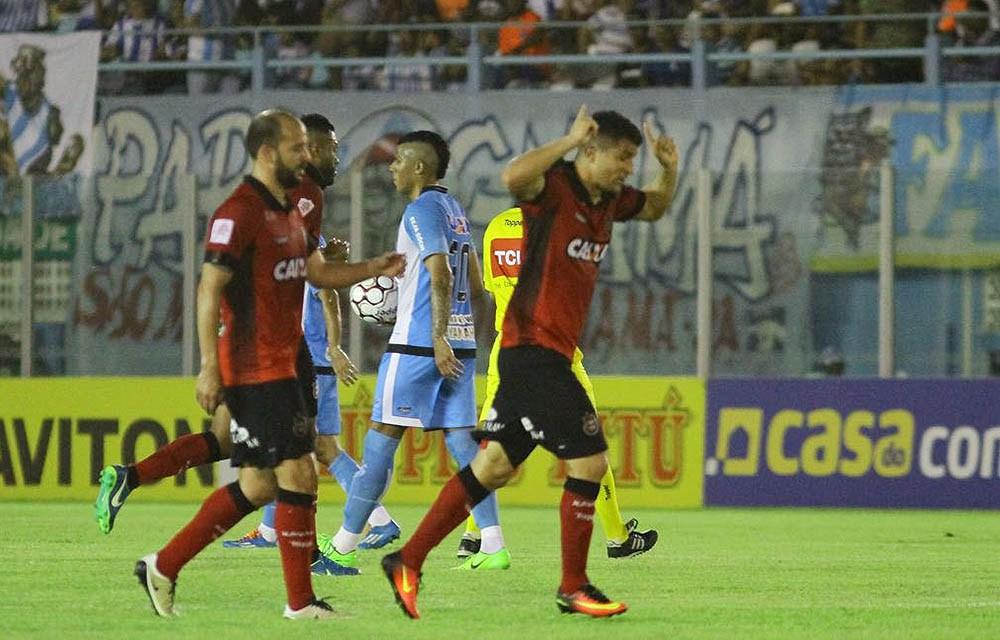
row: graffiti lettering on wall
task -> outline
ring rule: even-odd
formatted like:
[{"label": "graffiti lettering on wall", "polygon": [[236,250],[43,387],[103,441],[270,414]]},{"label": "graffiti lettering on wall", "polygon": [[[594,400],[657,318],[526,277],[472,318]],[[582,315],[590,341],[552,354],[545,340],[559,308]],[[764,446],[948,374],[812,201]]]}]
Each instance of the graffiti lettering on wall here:
[{"label": "graffiti lettering on wall", "polygon": [[[687,132],[668,129],[676,126],[663,108],[635,103],[627,111],[634,120],[648,120],[661,132],[671,131],[684,150],[675,203],[667,216],[655,224],[635,223],[616,226],[616,237],[604,260],[594,310],[582,341],[600,372],[615,362],[615,370],[650,371],[657,356],[676,356],[670,366],[681,372],[694,355],[694,307],[698,181],[703,168],[714,170],[710,180],[716,308],[714,345],[719,353],[781,354],[795,339],[787,335],[804,303],[797,234],[786,228],[785,212],[765,203],[775,185],[766,182],[767,148],[776,145],[778,120],[775,106],[756,109],[750,117],[715,118]],[[79,330],[106,340],[176,341],[185,231],[192,209],[199,217],[190,228],[200,238],[206,218],[235,185],[248,160],[240,141],[251,114],[242,107],[201,115],[185,112],[183,117],[128,107],[109,111],[102,121],[92,211],[92,231],[85,241],[92,269],[72,313]],[[480,231],[492,216],[512,203],[499,178],[510,158],[563,132],[573,116],[569,112],[534,120],[522,109],[512,116],[504,105],[469,116],[453,109],[440,122],[430,115],[439,111],[418,103],[357,110],[365,116],[338,120],[344,173],[335,188],[327,218],[337,231],[355,205],[353,171],[361,173],[365,253],[389,248],[395,239],[395,223],[406,203],[393,192],[387,169],[397,134],[417,128],[437,129],[447,137],[453,154],[446,179]],[[648,179],[659,167],[648,148],[637,158],[637,180]]]},{"label": "graffiti lettering on wall", "polygon": [[[692,361],[695,342],[694,300],[697,252],[697,218],[699,174],[710,166],[715,126],[703,123],[685,151],[673,206],[664,219],[652,225],[638,223],[618,228],[609,255],[610,268],[603,270],[594,313],[583,340],[585,348],[604,361],[621,357],[624,352],[646,360],[676,353],[686,357],[677,361],[684,367]],[[788,318],[783,305],[772,300],[778,294],[788,294],[800,280],[803,272],[793,233],[779,233],[779,219],[762,205],[764,138],[776,128],[774,109],[767,108],[752,119],[736,121],[723,155],[722,168],[710,178],[713,264],[715,281],[723,286],[713,302],[713,352],[749,352],[763,355],[784,351]],[[646,116],[655,120],[655,113],[647,112]]]},{"label": "graffiti lettering on wall", "polygon": [[168,132],[160,129],[154,116],[140,109],[120,109],[107,114],[99,130],[104,149],[103,162],[99,162],[93,185],[93,225],[86,248],[89,266],[76,302],[72,320],[78,329],[111,340],[176,343],[181,340],[183,259],[198,261],[196,255],[185,255],[185,243],[197,254],[196,243],[201,237],[204,221],[238,183],[248,159],[241,140],[251,116],[247,110],[230,110],[213,114],[192,128],[175,120]]},{"label": "graffiti lettering on wall", "polygon": [[994,214],[1000,194],[997,172],[1000,167],[1000,131],[997,126],[998,106],[994,95],[973,87],[958,87],[947,92],[919,89],[905,94],[894,90],[872,90],[844,96],[844,112],[829,115],[823,153],[822,196],[817,202],[817,210],[828,225],[842,232],[825,234],[815,267],[822,270],[871,270],[874,263],[857,260],[877,252],[880,183],[878,167],[884,159],[890,159],[893,170],[893,205],[897,258],[899,266],[926,268],[980,268],[1000,265],[1000,219]]}]

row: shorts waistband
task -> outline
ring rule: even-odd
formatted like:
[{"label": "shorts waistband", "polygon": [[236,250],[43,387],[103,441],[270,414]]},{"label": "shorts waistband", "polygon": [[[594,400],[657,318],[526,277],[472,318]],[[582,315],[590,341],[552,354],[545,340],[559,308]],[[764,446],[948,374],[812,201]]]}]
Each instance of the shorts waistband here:
[{"label": "shorts waistband", "polygon": [[[434,352],[433,348],[389,343],[385,352],[428,357],[434,357]],[[456,358],[461,359],[472,359],[476,358],[476,349],[472,348],[460,348],[453,350]]]}]

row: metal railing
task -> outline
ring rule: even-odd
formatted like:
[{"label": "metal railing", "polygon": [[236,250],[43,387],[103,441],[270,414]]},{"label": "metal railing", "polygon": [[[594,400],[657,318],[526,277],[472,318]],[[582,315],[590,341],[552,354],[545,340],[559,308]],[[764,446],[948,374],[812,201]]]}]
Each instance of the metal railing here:
[{"label": "metal railing", "polygon": [[[665,27],[684,31],[691,39],[689,52],[639,52],[597,56],[585,54],[501,55],[484,51],[482,36],[497,33],[505,24],[491,22],[402,24],[353,26],[331,25],[280,27],[237,27],[206,29],[176,29],[164,31],[165,36],[235,37],[250,36],[254,45],[243,59],[208,61],[104,62],[98,68],[106,72],[139,72],[210,70],[249,73],[251,92],[266,89],[268,74],[276,71],[312,67],[344,68],[415,63],[432,67],[464,65],[466,73],[465,89],[472,94],[492,87],[483,86],[484,69],[549,64],[573,66],[600,64],[632,64],[676,62],[690,64],[692,89],[702,93],[709,88],[708,63],[756,61],[792,61],[912,59],[923,59],[924,85],[940,85],[942,59],[971,56],[982,57],[1000,55],[1000,47],[962,47],[944,46],[936,28],[942,13],[915,13],[910,14],[860,15],[811,17],[704,18],[628,21],[628,28]],[[897,23],[901,22],[922,23],[926,31],[923,46],[898,48],[824,49],[805,51],[782,50],[767,52],[713,52],[703,36],[706,29],[725,25],[787,27],[818,25],[855,25],[863,23]],[[290,59],[268,58],[265,39],[279,34],[366,33],[398,33],[403,31],[416,32],[433,31],[458,33],[466,44],[465,55],[419,56],[306,57]],[[587,28],[587,22],[546,21],[532,24],[547,31]],[[987,19],[989,14],[969,12],[959,18]]]}]

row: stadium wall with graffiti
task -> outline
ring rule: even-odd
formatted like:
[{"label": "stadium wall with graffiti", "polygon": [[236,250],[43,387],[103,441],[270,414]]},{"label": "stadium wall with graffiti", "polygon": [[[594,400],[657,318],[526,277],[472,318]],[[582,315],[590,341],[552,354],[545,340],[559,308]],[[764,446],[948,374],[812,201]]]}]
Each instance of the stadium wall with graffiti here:
[{"label": "stadium wall with graffiti", "polygon": [[[338,126],[343,164],[340,179],[330,194],[327,230],[346,234],[352,174],[360,176],[366,252],[390,246],[404,202],[393,192],[386,167],[399,132],[430,127],[447,136],[454,156],[446,182],[466,205],[478,230],[510,201],[498,178],[504,163],[525,149],[562,133],[582,100],[593,109],[616,108],[636,120],[647,119],[677,139],[682,155],[678,194],[670,215],[657,224],[621,224],[604,262],[593,311],[582,341],[592,372],[623,374],[694,373],[695,210],[698,169],[711,169],[715,287],[712,341],[716,374],[798,376],[810,371],[820,350],[832,346],[846,358],[848,375],[876,373],[876,260],[879,164],[887,159],[897,170],[894,192],[899,272],[897,294],[899,367],[912,375],[985,374],[987,351],[1000,344],[1000,225],[990,213],[1000,206],[998,162],[1000,103],[993,88],[896,88],[712,91],[695,116],[694,96],[686,91],[566,94],[384,95],[281,92],[249,105],[245,97],[198,99],[162,97],[155,102],[121,98],[101,101],[94,143],[94,177],[53,180],[36,193],[36,247],[63,246],[61,254],[35,263],[53,284],[36,295],[40,373],[173,375],[180,371],[181,281],[185,256],[197,262],[199,250],[184,251],[181,228],[195,210],[199,237],[207,217],[236,184],[248,165],[241,137],[253,111],[273,105],[328,114]],[[0,214],[0,270],[20,256],[16,221]],[[363,366],[372,371],[386,336],[368,333]],[[0,333],[16,334],[17,313],[0,299]],[[654,174],[655,161],[644,151],[637,160],[638,183]],[[17,194],[6,193],[11,205],[0,210],[17,214]]]},{"label": "stadium wall with graffiti", "polygon": [[[194,401],[193,380],[182,378],[57,378],[0,381],[0,397],[5,398],[0,415],[0,500],[93,499],[96,495],[98,474],[105,464],[137,461],[180,435],[210,429],[210,422]],[[701,505],[705,399],[703,383],[693,378],[598,378],[594,380],[600,414],[610,446],[609,454],[622,500],[635,507],[693,507]],[[439,433],[408,430],[396,457],[395,476],[386,499],[395,503],[428,504],[456,469]],[[503,495],[504,504],[557,505],[566,471],[552,455],[536,451]],[[340,442],[348,452],[360,459],[376,380],[364,375],[356,385],[340,388],[343,428]],[[190,501],[200,499],[216,484],[220,470],[204,465],[136,492],[135,499]],[[330,476],[322,476],[321,501],[343,503],[343,493]]]}]

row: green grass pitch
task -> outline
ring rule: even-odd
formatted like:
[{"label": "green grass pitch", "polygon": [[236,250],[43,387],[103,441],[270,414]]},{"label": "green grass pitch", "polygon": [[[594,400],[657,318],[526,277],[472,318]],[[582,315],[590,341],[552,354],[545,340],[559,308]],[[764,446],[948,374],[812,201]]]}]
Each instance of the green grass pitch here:
[{"label": "green grass pitch", "polygon": [[[987,512],[737,509],[674,511],[625,511],[661,532],[660,542],[652,552],[629,560],[608,560],[597,525],[588,570],[593,583],[631,606],[629,613],[607,621],[558,614],[553,600],[559,572],[558,518],[555,508],[505,508],[501,516],[515,565],[508,571],[479,573],[455,571],[456,532],[427,560],[420,602],[423,620],[409,621],[397,608],[377,564],[382,552],[366,552],[361,558],[362,576],[315,578],[317,595],[328,596],[341,615],[339,620],[290,622],[280,618],[284,597],[277,550],[226,550],[214,543],[181,573],[176,598],[181,617],[170,620],[157,619],[131,572],[135,559],[163,544],[197,509],[193,504],[171,505],[134,502],[125,507],[111,536],[98,534],[90,505],[67,503],[0,503],[0,638],[207,638],[211,640],[263,638],[413,639],[632,640],[647,638],[1000,638],[1000,516]],[[425,509],[388,504],[408,536]],[[339,524],[340,507],[320,505],[319,524],[331,532]],[[230,533],[243,534],[255,521],[251,516]]]}]

